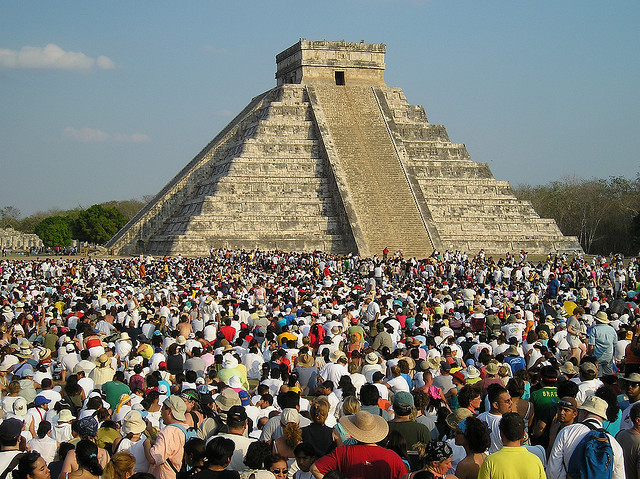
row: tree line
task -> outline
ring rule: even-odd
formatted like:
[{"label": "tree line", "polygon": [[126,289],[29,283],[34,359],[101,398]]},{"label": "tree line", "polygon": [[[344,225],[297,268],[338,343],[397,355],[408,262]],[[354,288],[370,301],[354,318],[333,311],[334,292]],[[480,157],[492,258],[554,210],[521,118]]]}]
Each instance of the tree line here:
[{"label": "tree line", "polygon": [[40,211],[23,218],[19,209],[14,206],[0,207],[0,228],[10,227],[25,233],[35,233],[47,247],[63,247],[70,246],[73,240],[95,244],[104,244],[138,212],[146,203],[146,198],[121,201],[112,201],[100,204],[96,204],[86,209],[80,207],[68,210],[52,209],[45,211]]},{"label": "tree line", "polygon": [[530,201],[538,214],[544,218],[551,218],[555,220],[563,234],[577,237],[584,251],[589,254],[598,254],[621,253],[634,256],[640,251],[640,172],[631,180],[620,176],[605,179],[582,179],[574,176],[537,186],[522,184],[513,188],[518,199]]}]

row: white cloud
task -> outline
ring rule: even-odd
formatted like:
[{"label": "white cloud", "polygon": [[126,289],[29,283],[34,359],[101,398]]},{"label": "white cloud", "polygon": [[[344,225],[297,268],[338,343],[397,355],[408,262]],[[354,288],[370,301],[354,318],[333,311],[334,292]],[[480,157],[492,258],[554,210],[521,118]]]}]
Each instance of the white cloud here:
[{"label": "white cloud", "polygon": [[101,131],[96,129],[88,128],[76,129],[72,127],[68,127],[63,130],[63,137],[68,140],[75,141],[83,143],[99,143],[108,141],[110,137],[107,133]]},{"label": "white cloud", "polygon": [[15,69],[46,69],[53,70],[86,71],[96,68],[101,69],[111,69],[115,68],[114,62],[109,58],[105,56],[99,56],[96,60],[80,52],[68,52],[54,44],[49,44],[44,47],[23,46],[19,51],[7,49],[0,49],[0,68]]},{"label": "white cloud", "polygon": [[223,48],[218,48],[211,45],[206,45],[202,48],[205,52],[214,54],[219,55],[223,55],[227,54],[227,50]]},{"label": "white cloud", "polygon": [[138,133],[133,134],[129,135],[118,134],[114,135],[114,142],[131,143],[140,143],[150,141],[149,135]]},{"label": "white cloud", "polygon": [[140,133],[126,134],[117,133],[112,135],[97,129],[89,128],[84,128],[78,129],[71,127],[67,127],[63,129],[62,135],[65,140],[83,143],[103,143],[107,142],[114,143],[141,143],[150,141],[150,137],[148,135]]}]

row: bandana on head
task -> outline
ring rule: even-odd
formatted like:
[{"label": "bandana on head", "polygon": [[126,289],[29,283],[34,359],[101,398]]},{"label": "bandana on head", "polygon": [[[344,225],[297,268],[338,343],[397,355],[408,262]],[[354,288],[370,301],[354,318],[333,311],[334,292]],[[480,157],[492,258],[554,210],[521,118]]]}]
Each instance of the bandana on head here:
[{"label": "bandana on head", "polygon": [[431,441],[426,447],[425,453],[427,462],[441,462],[452,457],[453,453],[451,447],[447,443],[440,441]]}]

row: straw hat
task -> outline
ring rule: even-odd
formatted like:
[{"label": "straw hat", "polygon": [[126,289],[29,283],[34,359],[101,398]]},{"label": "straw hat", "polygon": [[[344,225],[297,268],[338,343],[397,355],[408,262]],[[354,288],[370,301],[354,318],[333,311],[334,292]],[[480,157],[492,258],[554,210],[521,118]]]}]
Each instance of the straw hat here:
[{"label": "straw hat", "polygon": [[595,319],[598,323],[605,324],[609,324],[610,322],[607,315],[608,314],[603,311],[597,311],[599,312],[595,315]]},{"label": "straw hat", "polygon": [[186,339],[184,336],[180,335],[179,335],[176,341],[177,344],[181,346],[185,345],[186,343]]},{"label": "straw hat", "polygon": [[297,359],[297,362],[298,366],[303,367],[312,367],[314,364],[314,360],[308,353],[304,353],[300,355],[299,355]]},{"label": "straw hat", "polygon": [[640,383],[640,374],[633,372],[635,373],[630,373],[629,375],[624,377],[623,379],[628,382],[635,383]]},{"label": "straw hat", "polygon": [[333,363],[337,363],[341,358],[346,357],[345,353],[339,350],[336,350],[330,354],[330,361]]},{"label": "straw hat", "polygon": [[98,364],[103,366],[107,365],[110,361],[110,358],[104,353],[99,356],[98,355],[97,362]]},{"label": "straw hat", "polygon": [[366,411],[360,411],[354,415],[344,416],[339,421],[342,426],[349,435],[361,443],[370,444],[374,444],[382,440],[388,435],[389,429],[388,424],[384,418],[380,416],[372,414]]},{"label": "straw hat", "polygon": [[564,374],[570,375],[572,376],[577,374],[578,372],[574,364],[570,361],[566,361],[560,368],[560,372]]},{"label": "straw hat", "polygon": [[458,424],[463,420],[473,415],[473,413],[467,408],[459,408],[454,411],[456,412],[451,413],[446,417],[445,421],[452,430],[456,429]]},{"label": "straw hat", "polygon": [[373,365],[378,363],[378,355],[374,352],[370,352],[365,356],[365,360],[367,364]]}]

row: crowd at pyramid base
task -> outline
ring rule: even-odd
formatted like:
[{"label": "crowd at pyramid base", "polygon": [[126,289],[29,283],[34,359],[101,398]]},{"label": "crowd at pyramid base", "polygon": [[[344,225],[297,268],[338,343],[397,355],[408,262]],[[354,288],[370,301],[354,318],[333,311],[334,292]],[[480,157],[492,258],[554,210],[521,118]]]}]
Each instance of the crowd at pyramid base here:
[{"label": "crowd at pyramid base", "polygon": [[289,251],[321,251],[338,254],[357,253],[365,257],[380,253],[383,249],[402,250],[405,256],[423,257],[445,249],[496,254],[525,250],[530,253],[582,252],[576,237],[564,237],[554,221],[540,218],[529,202],[517,200],[508,182],[495,180],[487,164],[472,162],[465,146],[451,142],[444,126],[429,124],[423,107],[409,104],[400,88],[386,86],[383,79],[385,45],[337,42],[315,42],[302,40],[278,55],[278,86],[256,97],[106,245],[113,254],[206,255],[211,248],[275,249]]}]

